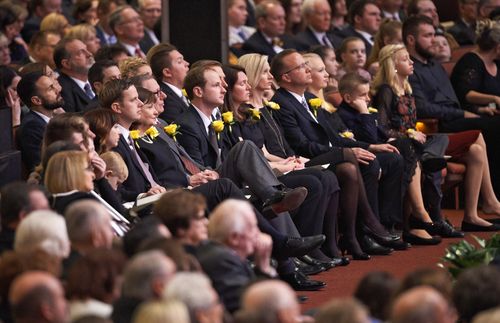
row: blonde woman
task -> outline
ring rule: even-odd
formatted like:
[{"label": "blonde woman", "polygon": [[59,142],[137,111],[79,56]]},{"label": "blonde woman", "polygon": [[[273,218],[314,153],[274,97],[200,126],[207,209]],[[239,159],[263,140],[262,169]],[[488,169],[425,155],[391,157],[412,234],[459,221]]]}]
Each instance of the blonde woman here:
[{"label": "blonde woman", "polygon": [[369,56],[366,63],[366,69],[373,75],[377,73],[378,67],[378,56],[381,49],[385,46],[391,44],[402,44],[402,23],[398,21],[392,20],[386,20],[381,24],[380,28],[375,36],[374,43]]},{"label": "blonde woman", "polygon": [[100,40],[97,36],[95,27],[89,24],[80,24],[74,26],[70,28],[66,35],[68,37],[75,38],[80,40],[87,46],[87,50],[95,55],[101,47]]},{"label": "blonde woman", "polygon": [[54,154],[49,161],[45,173],[44,182],[47,189],[52,195],[52,207],[61,214],[64,214],[64,211],[69,204],[76,200],[86,198],[93,198],[90,193],[94,188],[94,183],[95,175],[91,164],[89,158],[88,152],[82,151],[64,151]]},{"label": "blonde woman", "polygon": [[64,15],[54,12],[45,16],[42,20],[40,26],[40,31],[52,31],[59,34],[63,38],[67,33],[71,27],[71,26],[67,19]]},{"label": "blonde woman", "polygon": [[[416,140],[424,144],[426,140],[426,136],[418,131],[414,131],[416,122],[416,109],[411,87],[407,77],[413,73],[413,64],[406,49],[403,45],[388,45],[381,50],[379,57],[380,69],[375,77],[372,87],[375,105],[379,112],[379,124],[386,129],[388,135],[392,137],[406,136],[410,128]],[[499,230],[500,226],[491,223],[479,217],[477,211],[480,192],[483,202],[483,211],[500,215],[500,203],[497,199],[492,187],[485,143],[482,135],[479,131],[473,130],[448,135],[449,141],[445,154],[451,155],[453,160],[467,164],[467,170],[465,176],[465,206],[462,231],[494,231]],[[415,224],[431,233],[435,232],[436,226],[428,222],[416,223]]]}]

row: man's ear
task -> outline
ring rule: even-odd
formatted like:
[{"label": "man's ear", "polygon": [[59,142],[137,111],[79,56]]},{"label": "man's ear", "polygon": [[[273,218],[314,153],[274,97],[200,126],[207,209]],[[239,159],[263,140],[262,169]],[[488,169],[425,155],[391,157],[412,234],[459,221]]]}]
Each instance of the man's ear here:
[{"label": "man's ear", "polygon": [[172,76],[172,74],[170,68],[166,67],[162,70],[163,79],[164,78],[171,78]]},{"label": "man's ear", "polygon": [[32,96],[31,99],[31,103],[37,106],[43,105],[42,104],[42,100],[37,94],[36,96]]},{"label": "man's ear", "polygon": [[361,21],[362,17],[358,15],[355,15],[353,18],[354,22],[353,20],[354,25],[359,24]]},{"label": "man's ear", "polygon": [[291,82],[291,79],[288,73],[286,73],[281,76],[281,81],[283,81],[287,83]]},{"label": "man's ear", "polygon": [[196,97],[201,98],[203,95],[203,89],[199,86],[195,86],[192,91],[195,98]]},{"label": "man's ear", "polygon": [[416,39],[414,35],[407,35],[406,40],[407,44],[410,45],[414,46],[416,42]]},{"label": "man's ear", "polygon": [[113,102],[111,105],[111,110],[112,108],[113,112],[120,114],[122,113],[120,104],[117,102]]},{"label": "man's ear", "polygon": [[92,84],[95,89],[96,93],[100,93],[103,87],[103,86],[102,82],[98,81],[94,82]]},{"label": "man's ear", "polygon": [[69,69],[70,68],[69,59],[67,58],[65,58],[61,60],[61,64],[63,68]]}]

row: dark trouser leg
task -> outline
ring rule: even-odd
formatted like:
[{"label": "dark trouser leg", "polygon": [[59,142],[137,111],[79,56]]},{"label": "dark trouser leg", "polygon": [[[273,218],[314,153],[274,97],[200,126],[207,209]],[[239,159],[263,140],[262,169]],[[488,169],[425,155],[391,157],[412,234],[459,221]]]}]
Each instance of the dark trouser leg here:
[{"label": "dark trouser leg", "polygon": [[422,195],[424,202],[425,209],[427,210],[433,222],[439,222],[442,218],[441,211],[441,207],[442,193],[441,188],[442,176],[440,171],[436,172],[429,173],[423,172],[422,174],[423,178],[422,189]]},{"label": "dark trouser leg", "polygon": [[401,189],[402,191],[402,179],[404,166],[404,162],[401,155],[393,153],[377,153],[376,155],[382,170],[382,176],[379,182],[379,210],[380,218],[384,224],[388,221],[390,223],[403,223]]}]

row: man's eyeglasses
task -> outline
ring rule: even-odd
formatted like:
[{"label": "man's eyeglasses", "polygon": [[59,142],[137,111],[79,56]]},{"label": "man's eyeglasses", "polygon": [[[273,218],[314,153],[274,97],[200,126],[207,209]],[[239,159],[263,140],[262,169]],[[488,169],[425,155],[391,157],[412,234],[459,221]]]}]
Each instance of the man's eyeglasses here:
[{"label": "man's eyeglasses", "polygon": [[302,69],[306,69],[306,67],[309,67],[309,63],[307,62],[305,62],[301,64],[283,73],[282,74],[282,75],[287,74],[295,70]]}]

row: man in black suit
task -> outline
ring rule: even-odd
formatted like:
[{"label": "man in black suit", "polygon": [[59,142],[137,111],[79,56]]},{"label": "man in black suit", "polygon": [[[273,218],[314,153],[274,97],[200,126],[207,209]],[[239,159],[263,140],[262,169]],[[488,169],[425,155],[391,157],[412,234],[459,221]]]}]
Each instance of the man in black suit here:
[{"label": "man in black suit", "polygon": [[310,47],[321,45],[327,46],[331,48],[339,48],[342,41],[338,36],[329,32],[331,25],[331,8],[327,0],[308,0],[303,3],[302,12],[303,18],[307,25],[306,29],[298,34],[297,35],[298,40]]},{"label": "man in black suit", "polygon": [[104,84],[114,79],[121,79],[121,74],[117,64],[114,61],[106,60],[104,61],[99,61],[95,62],[89,70],[88,79],[92,87],[92,89],[96,95],[92,100],[87,106],[85,110],[89,110],[94,109],[99,107],[98,96],[104,86]]},{"label": "man in black suit", "polygon": [[148,52],[147,59],[152,69],[154,76],[160,85],[161,89],[166,95],[164,102],[164,111],[160,114],[160,118],[170,123],[172,122],[188,108],[189,102],[186,96],[183,95],[182,89],[186,75],[189,70],[189,63],[185,61],[183,55],[172,45],[165,42],[155,46]]},{"label": "man in black suit", "polygon": [[251,37],[246,40],[242,47],[242,51],[245,53],[259,53],[263,55],[267,55],[270,59],[286,48],[294,48],[300,50],[306,50],[307,46],[299,42],[295,37],[285,34],[285,11],[281,4],[275,0],[267,0],[258,4],[255,11],[257,24],[256,26],[257,30]]},{"label": "man in black suit", "polygon": [[139,43],[144,36],[144,24],[140,16],[131,6],[126,5],[118,7],[115,11],[113,11],[109,18],[109,24],[117,39],[117,43],[121,44],[127,51],[130,56],[135,56],[143,58],[146,58],[145,49],[141,48]]},{"label": "man in black suit", "polygon": [[271,72],[280,86],[272,100],[281,106],[276,115],[284,129],[285,135],[295,152],[304,157],[313,158],[331,151],[333,147],[351,147],[354,154],[359,162],[369,201],[373,211],[381,219],[401,221],[402,217],[402,209],[401,199],[391,198],[401,193],[401,179],[403,168],[403,161],[395,148],[387,144],[375,145],[343,138],[338,133],[330,124],[326,111],[319,108],[314,116],[308,101],[315,96],[305,91],[307,87],[312,81],[310,71],[302,56],[294,50],[287,50],[274,58],[271,67]]},{"label": "man in black suit", "polygon": [[477,7],[478,0],[459,0],[459,7],[460,17],[457,19],[452,27],[448,29],[448,32],[453,35],[453,36],[460,46],[469,45],[475,44],[476,35],[475,31],[476,27]]},{"label": "man in black suit", "polygon": [[223,104],[225,89],[218,73],[208,66],[200,66],[190,70],[185,79],[185,85],[186,91],[192,103],[187,109],[176,121],[182,130],[177,139],[194,161],[208,168],[215,169],[218,176],[229,178],[242,187],[244,182],[256,196],[263,201],[265,206],[276,198],[289,201],[283,203],[284,209],[272,207],[276,213],[294,209],[302,203],[307,194],[303,187],[296,188],[290,191],[284,188],[283,184],[279,182],[264,157],[253,143],[246,141],[242,141],[229,150],[221,139],[224,134],[220,132],[216,133],[217,129],[212,122],[214,109]]},{"label": "man in black suit", "polygon": [[27,170],[31,172],[41,161],[41,145],[45,129],[49,121],[53,115],[53,110],[64,106],[64,100],[61,95],[60,87],[50,78],[39,72],[33,72],[24,75],[17,87],[17,91],[22,101],[30,110],[21,122],[18,137],[23,162]]},{"label": "man in black suit", "polygon": [[349,21],[349,26],[337,32],[336,34],[343,39],[350,37],[357,37],[363,40],[365,45],[367,57],[369,55],[374,42],[374,37],[380,27],[381,21],[381,11],[373,0],[357,0],[351,4],[348,15]]},{"label": "man in black suit", "polygon": [[141,39],[140,44],[141,49],[146,53],[154,46],[160,43],[160,41],[154,30],[155,26],[158,22],[161,16],[162,11],[161,0],[139,0],[138,3],[138,10],[142,20],[144,24],[144,37]]},{"label": "man in black suit", "polygon": [[81,41],[77,39],[63,39],[56,47],[54,54],[54,61],[60,73],[58,80],[62,88],[61,94],[65,102],[64,108],[66,112],[82,112],[95,96],[95,94],[88,80],[88,72],[90,68],[94,63],[93,55],[88,51],[86,45]]}]

